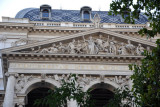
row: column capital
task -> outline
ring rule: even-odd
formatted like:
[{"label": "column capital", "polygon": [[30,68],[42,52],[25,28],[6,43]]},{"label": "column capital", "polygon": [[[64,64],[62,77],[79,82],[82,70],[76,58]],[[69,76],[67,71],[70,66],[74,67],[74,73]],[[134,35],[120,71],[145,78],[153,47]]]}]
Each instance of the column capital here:
[{"label": "column capital", "polygon": [[6,72],[5,75],[7,77],[11,76],[18,77],[18,73],[12,73]]}]

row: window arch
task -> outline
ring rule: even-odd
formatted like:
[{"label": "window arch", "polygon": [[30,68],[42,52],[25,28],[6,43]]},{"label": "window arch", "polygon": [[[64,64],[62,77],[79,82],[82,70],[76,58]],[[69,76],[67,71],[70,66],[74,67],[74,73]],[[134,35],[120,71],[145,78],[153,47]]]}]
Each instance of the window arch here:
[{"label": "window arch", "polygon": [[89,8],[91,7],[86,6],[82,7],[80,11],[81,17],[82,20],[85,21],[89,21],[91,17],[91,10],[93,9]]},{"label": "window arch", "polygon": [[40,15],[41,19],[50,19],[51,17],[51,6],[47,5],[41,5],[40,8]]}]

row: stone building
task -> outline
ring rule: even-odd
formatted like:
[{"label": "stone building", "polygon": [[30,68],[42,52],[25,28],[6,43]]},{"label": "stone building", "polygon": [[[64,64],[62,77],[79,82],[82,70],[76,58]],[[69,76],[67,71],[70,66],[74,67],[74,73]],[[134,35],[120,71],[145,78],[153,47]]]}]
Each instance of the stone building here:
[{"label": "stone building", "polygon": [[[0,76],[1,102],[6,107],[32,107],[34,99],[39,98],[46,95],[48,89],[53,89],[61,86],[61,79],[67,79],[68,74],[73,73],[78,75],[78,83],[82,86],[84,91],[90,89],[92,90],[91,94],[96,101],[96,107],[100,107],[107,105],[107,101],[112,98],[114,94],[113,89],[126,85],[131,89],[132,83],[129,78],[132,73],[128,68],[128,64],[135,63],[139,64],[143,56],[140,55],[145,49],[149,51],[156,46],[155,41],[160,35],[155,38],[147,40],[146,36],[142,37],[137,32],[142,28],[148,28],[149,24],[147,21],[147,17],[141,14],[139,19],[135,20],[135,24],[126,24],[120,15],[115,15],[109,16],[107,11],[92,11],[92,8],[85,6],[78,10],[61,10],[53,9],[48,5],[43,5],[38,8],[29,8],[21,10],[14,18],[6,17],[2,17],[2,22],[0,22],[0,31],[1,63],[2,67]],[[68,107],[76,107],[72,101],[68,102]]]}]

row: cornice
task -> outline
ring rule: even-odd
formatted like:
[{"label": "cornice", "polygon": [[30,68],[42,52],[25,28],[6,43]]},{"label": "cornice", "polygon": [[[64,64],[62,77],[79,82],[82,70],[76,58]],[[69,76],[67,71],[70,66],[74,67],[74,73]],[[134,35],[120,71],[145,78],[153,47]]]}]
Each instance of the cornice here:
[{"label": "cornice", "polygon": [[140,56],[128,55],[107,55],[103,54],[99,55],[95,54],[91,55],[93,54],[51,54],[35,53],[22,53],[14,52],[10,52],[8,53],[2,54],[2,58],[10,60],[16,59],[15,60],[19,59],[17,60],[40,60],[44,61],[42,60],[48,61],[52,60],[56,61],[56,60],[60,61],[58,60],[64,61],[62,60],[68,61],[66,60],[75,61],[92,61],[90,62],[99,61],[97,62],[105,61],[115,62],[114,61],[120,62],[118,61],[123,62],[132,62],[132,60],[134,60],[133,63],[136,60],[140,60],[144,58],[144,56]]}]

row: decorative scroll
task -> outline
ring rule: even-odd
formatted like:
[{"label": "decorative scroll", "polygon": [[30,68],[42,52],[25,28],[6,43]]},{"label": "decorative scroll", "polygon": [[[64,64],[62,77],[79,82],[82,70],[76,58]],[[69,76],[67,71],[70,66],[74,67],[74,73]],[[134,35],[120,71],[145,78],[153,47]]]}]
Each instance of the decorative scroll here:
[{"label": "decorative scroll", "polygon": [[[52,46],[45,48],[41,48],[41,46],[38,47],[38,49],[33,47],[32,49],[31,47],[31,51],[24,51],[27,53],[31,52],[34,53],[44,53],[61,54],[101,54],[118,55],[140,55],[144,52],[145,48],[140,44],[138,44],[138,46],[133,45],[129,39],[127,43],[121,42],[119,42],[114,39],[114,37],[113,36],[111,40],[109,36],[106,38],[101,35],[100,34],[98,38],[93,38],[91,35],[87,40],[83,35],[82,40],[77,40],[77,41],[74,39],[70,42],[66,44],[62,44],[62,42],[60,42],[56,44],[53,43]],[[150,51],[150,47],[147,47],[147,50]]]}]

